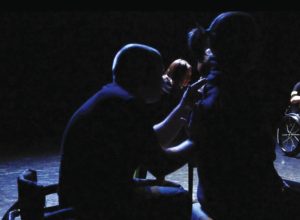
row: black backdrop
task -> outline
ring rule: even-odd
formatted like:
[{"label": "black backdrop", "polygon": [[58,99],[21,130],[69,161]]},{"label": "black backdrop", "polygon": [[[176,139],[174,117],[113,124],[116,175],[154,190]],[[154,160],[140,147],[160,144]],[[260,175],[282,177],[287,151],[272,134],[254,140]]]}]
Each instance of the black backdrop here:
[{"label": "black backdrop", "polygon": [[[133,12],[61,11],[25,12],[0,12],[0,96],[1,100],[0,113],[0,150],[4,151],[12,147],[18,150],[26,150],[38,145],[42,149],[46,144],[54,148],[58,148],[63,129],[72,113],[78,108],[81,103],[94,93],[104,84],[111,80],[111,67],[113,56],[123,44],[135,42],[148,44],[158,49],[162,54],[166,66],[173,60],[180,57],[188,60],[193,64],[186,47],[186,33],[197,24],[207,26],[210,20],[217,15],[220,11],[191,12],[187,11],[165,12]],[[262,29],[263,54],[260,64],[260,69],[262,73],[262,80],[266,79],[270,81],[268,90],[271,104],[269,110],[276,121],[287,106],[288,100],[292,87],[300,78],[300,14],[296,12],[251,12],[256,18]]]}]

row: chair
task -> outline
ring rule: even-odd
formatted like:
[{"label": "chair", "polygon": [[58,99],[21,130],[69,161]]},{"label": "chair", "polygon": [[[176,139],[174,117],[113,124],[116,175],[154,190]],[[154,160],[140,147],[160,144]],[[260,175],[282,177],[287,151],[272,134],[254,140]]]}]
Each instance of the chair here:
[{"label": "chair", "polygon": [[31,169],[27,169],[19,176],[17,180],[18,192],[18,199],[16,203],[6,212],[2,220],[13,220],[20,215],[21,220],[57,220],[74,219],[74,211],[72,207],[62,208],[58,205],[49,207],[45,207],[46,195],[57,193],[58,184],[54,184],[46,186],[39,184],[37,178],[37,172]]}]

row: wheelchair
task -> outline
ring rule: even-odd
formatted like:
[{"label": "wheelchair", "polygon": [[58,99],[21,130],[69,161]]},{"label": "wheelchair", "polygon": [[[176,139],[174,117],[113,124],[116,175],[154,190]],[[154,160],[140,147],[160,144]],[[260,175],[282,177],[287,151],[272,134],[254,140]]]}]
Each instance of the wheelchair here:
[{"label": "wheelchair", "polygon": [[290,156],[296,156],[300,151],[300,117],[299,113],[296,113],[291,111],[291,107],[288,107],[277,129],[276,140],[278,145],[285,155]]}]

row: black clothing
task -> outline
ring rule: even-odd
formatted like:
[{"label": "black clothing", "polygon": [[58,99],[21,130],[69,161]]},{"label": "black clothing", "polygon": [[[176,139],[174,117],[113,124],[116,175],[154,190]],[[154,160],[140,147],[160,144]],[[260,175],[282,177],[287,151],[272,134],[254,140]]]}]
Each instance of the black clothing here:
[{"label": "black clothing", "polygon": [[221,72],[216,65],[207,76],[208,83],[204,90],[204,98],[197,103],[197,107],[192,116],[192,137],[197,143],[199,149],[197,161],[199,183],[197,197],[204,211],[214,219],[268,219],[274,210],[278,210],[281,199],[280,195],[282,187],[282,180],[278,175],[273,165],[275,158],[275,146],[266,126],[262,103],[257,100],[256,94],[252,92],[251,82],[244,80],[248,77],[238,77],[243,73],[238,70],[232,70],[232,72]]},{"label": "black clothing", "polygon": [[[62,144],[63,149],[61,163],[59,186],[60,201],[62,205],[67,206],[72,205],[80,208],[96,206],[95,210],[102,210],[109,213],[112,211],[111,208],[118,209],[119,204],[125,204],[129,201],[132,191],[132,178],[135,170],[140,163],[146,166],[156,161],[157,166],[163,165],[159,162],[164,156],[156,140],[152,126],[147,120],[148,119],[144,104],[140,102],[116,84],[108,84],[86,102],[72,117],[65,131]],[[154,169],[150,165],[149,170]]]},{"label": "black clothing", "polygon": [[[152,123],[148,114],[146,105],[134,97],[117,84],[113,83],[105,86],[78,109],[69,122],[63,137],[60,175],[59,184],[59,197],[61,206],[74,206],[80,219],[118,219],[130,217],[132,219],[139,218],[138,214],[134,215],[133,213],[148,213],[149,207],[145,207],[145,210],[140,209],[134,210],[137,206],[136,199],[134,192],[135,184],[133,180],[133,175],[136,168],[141,164],[154,174],[158,174],[170,160],[166,157],[158,143],[152,127]],[[185,197],[184,203],[187,201],[187,192],[182,189],[174,189],[180,198]],[[172,198],[172,193],[169,193],[168,198]],[[165,197],[153,196],[163,198]]]}]

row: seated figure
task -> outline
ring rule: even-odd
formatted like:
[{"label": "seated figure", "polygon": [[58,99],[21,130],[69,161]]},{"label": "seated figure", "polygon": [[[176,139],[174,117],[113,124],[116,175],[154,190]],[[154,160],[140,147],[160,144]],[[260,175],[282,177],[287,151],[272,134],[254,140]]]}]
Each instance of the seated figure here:
[{"label": "seated figure", "polygon": [[[84,103],[72,116],[64,132],[62,143],[62,152],[59,185],[59,193],[60,205],[68,207],[74,207],[79,219],[118,219],[122,218],[137,219],[189,219],[191,210],[191,199],[183,188],[163,181],[161,177],[177,169],[186,163],[188,157],[193,152],[194,146],[192,141],[186,139],[176,147],[166,148],[174,138],[185,123],[181,118],[189,114],[195,101],[194,97],[198,87],[202,85],[204,81],[198,82],[189,87],[171,113],[161,122],[155,125],[151,121],[151,114],[148,110],[148,105],[159,100],[161,96],[161,80],[163,69],[161,54],[154,48],[139,44],[129,44],[121,48],[114,58],[112,69],[113,81],[104,86]],[[147,186],[147,182],[132,178],[138,165],[145,167],[158,179],[159,184],[151,184]]]}]

